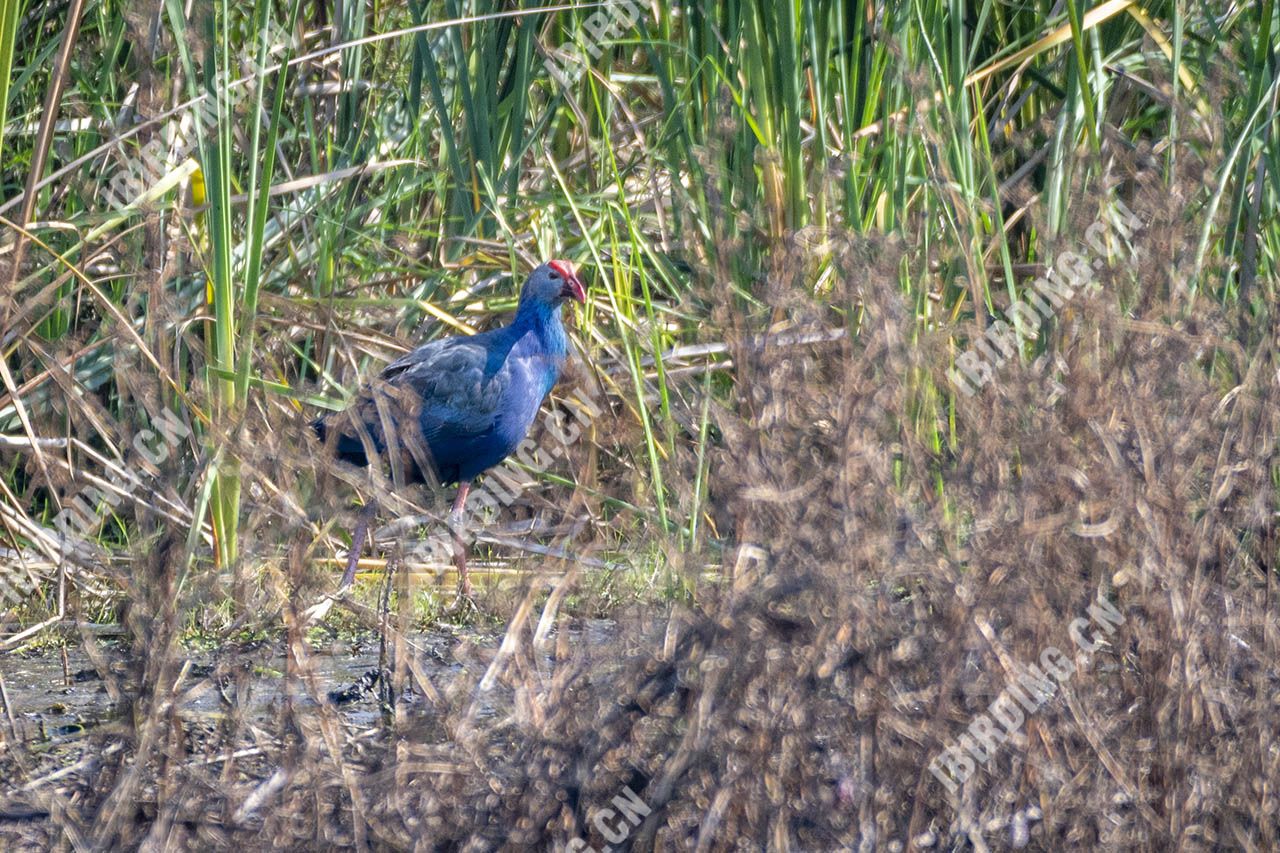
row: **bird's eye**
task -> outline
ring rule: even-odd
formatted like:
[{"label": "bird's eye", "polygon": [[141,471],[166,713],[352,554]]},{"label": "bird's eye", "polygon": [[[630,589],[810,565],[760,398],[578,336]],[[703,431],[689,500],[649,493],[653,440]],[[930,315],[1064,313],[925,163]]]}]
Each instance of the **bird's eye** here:
[{"label": "bird's eye", "polygon": [[551,271],[550,278],[553,280],[557,280],[561,277],[559,273],[553,271],[552,273]]}]

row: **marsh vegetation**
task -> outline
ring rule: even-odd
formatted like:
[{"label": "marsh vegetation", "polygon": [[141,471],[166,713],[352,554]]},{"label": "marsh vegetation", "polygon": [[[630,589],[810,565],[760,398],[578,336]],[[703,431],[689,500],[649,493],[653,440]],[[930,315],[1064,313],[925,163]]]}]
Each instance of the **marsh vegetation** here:
[{"label": "marsh vegetation", "polygon": [[[1144,2],[616,2],[556,11],[496,0],[355,4],[0,1],[0,738],[0,846],[15,849],[967,849],[1269,849],[1280,846],[1280,670],[1275,598],[1280,424],[1276,257],[1280,246],[1276,4]],[[472,554],[479,612],[452,613],[448,562],[420,544],[441,528],[445,496],[330,462],[307,428],[386,362],[425,340],[491,328],[510,314],[522,276],[551,256],[579,264],[588,300],[569,320],[573,359],[531,437],[542,452],[494,471]],[[1070,675],[987,750],[972,727],[1049,647],[1067,653]],[[377,498],[387,510],[353,593],[332,599],[359,501]],[[989,755],[945,779],[930,768],[964,736]],[[1124,618],[1085,646],[1074,623],[1101,600]]]}]

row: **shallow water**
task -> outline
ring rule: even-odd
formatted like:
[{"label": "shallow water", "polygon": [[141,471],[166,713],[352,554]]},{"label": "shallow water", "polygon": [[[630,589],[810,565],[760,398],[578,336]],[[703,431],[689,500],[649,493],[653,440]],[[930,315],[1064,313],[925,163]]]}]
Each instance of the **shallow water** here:
[{"label": "shallow water", "polygon": [[[18,743],[37,748],[73,742],[114,717],[116,704],[87,654],[79,650],[44,649],[0,656],[0,670]],[[254,649],[231,652],[191,652],[186,661],[187,667],[180,682],[181,714],[186,721],[216,721],[234,704],[247,722],[260,723],[276,717],[285,695],[283,683],[286,661],[283,644],[275,641]],[[308,664],[315,676],[314,691],[337,709],[345,723],[355,727],[373,726],[379,719],[378,688],[369,684],[369,676],[379,668],[380,647],[375,636],[311,646]],[[443,693],[455,676],[467,673],[479,678],[502,639],[500,635],[433,632],[410,635],[406,644],[419,672]],[[568,632],[570,644],[598,648],[614,635],[617,626],[609,620],[587,620]],[[483,715],[497,712],[493,705],[503,703],[506,690],[494,690],[479,711]],[[121,678],[131,678],[119,657],[104,647],[110,668]],[[250,677],[240,680],[241,693],[228,665],[245,666]],[[315,699],[305,691],[293,700],[304,705],[315,705]],[[0,715],[6,737],[13,735],[7,719]],[[221,660],[224,670],[215,669]]]},{"label": "shallow water", "polygon": [[[73,741],[112,718],[116,704],[88,656],[81,650],[67,650],[52,649],[0,656],[0,668],[18,741],[29,746]],[[184,720],[217,719],[234,702],[248,722],[259,722],[275,716],[284,697],[283,678],[287,660],[279,643],[259,649],[233,655],[191,652],[179,689]],[[378,717],[377,688],[359,692],[352,689],[379,666],[379,644],[375,639],[363,642],[343,642],[312,650],[310,661],[317,691],[325,695],[345,691],[356,694],[334,704],[348,724],[372,725]],[[451,658],[450,651],[460,640],[444,635],[419,635],[411,638],[419,668],[433,681],[462,671],[465,665]],[[249,670],[248,689],[237,694],[235,680],[227,670],[216,671],[217,661],[231,661]],[[129,677],[121,662],[112,656],[110,666],[120,677]],[[478,637],[464,641],[482,647],[497,642],[494,638]],[[294,700],[313,705],[314,699],[305,693]]]}]

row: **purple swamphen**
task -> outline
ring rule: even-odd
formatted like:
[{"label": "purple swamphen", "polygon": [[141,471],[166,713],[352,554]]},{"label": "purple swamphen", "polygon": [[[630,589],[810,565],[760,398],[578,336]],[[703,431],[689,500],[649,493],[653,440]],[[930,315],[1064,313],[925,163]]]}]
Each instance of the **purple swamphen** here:
[{"label": "purple swamphen", "polygon": [[[450,516],[460,595],[470,596],[464,543],[458,531],[470,486],[478,475],[504,460],[525,438],[544,399],[557,382],[568,351],[568,341],[561,319],[561,307],[566,298],[585,303],[585,289],[572,263],[554,259],[534,270],[523,285],[515,317],[509,325],[472,336],[446,338],[425,344],[386,366],[377,380],[361,392],[350,408],[318,418],[311,426],[339,460],[361,466],[369,465],[370,456],[399,468],[405,482],[459,485]],[[352,583],[376,501],[367,502],[355,529],[341,588]]]}]

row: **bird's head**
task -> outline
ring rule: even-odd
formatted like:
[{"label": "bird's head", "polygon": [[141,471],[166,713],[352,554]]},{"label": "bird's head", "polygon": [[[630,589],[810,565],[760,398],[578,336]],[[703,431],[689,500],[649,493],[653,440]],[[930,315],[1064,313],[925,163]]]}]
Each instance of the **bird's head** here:
[{"label": "bird's head", "polygon": [[520,302],[529,301],[551,307],[559,306],[567,299],[573,299],[580,303],[585,303],[585,288],[572,263],[564,260],[552,260],[535,269],[530,275],[523,287]]}]

